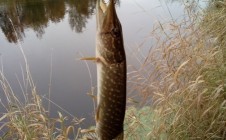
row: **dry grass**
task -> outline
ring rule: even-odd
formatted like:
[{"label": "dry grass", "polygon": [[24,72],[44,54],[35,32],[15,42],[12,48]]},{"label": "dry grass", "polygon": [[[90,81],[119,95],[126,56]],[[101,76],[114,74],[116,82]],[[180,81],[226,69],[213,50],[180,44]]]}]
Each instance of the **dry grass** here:
[{"label": "dry grass", "polygon": [[68,126],[65,125],[67,117],[63,117],[61,113],[59,113],[59,118],[51,118],[47,115],[47,111],[43,108],[41,101],[41,100],[37,94],[33,91],[31,99],[29,99],[29,103],[22,105],[22,103],[15,101],[16,97],[12,97],[14,101],[10,101],[8,105],[3,105],[5,106],[9,106],[5,109],[7,109],[7,113],[5,113],[2,117],[0,121],[5,120],[4,126],[3,124],[0,129],[6,132],[6,133],[0,138],[4,140],[8,140],[17,139],[22,140],[41,139],[46,140],[57,139],[59,140],[64,139],[68,139],[69,136],[76,136],[74,128],[76,126],[75,122]]},{"label": "dry grass", "polygon": [[[4,77],[3,66],[0,72],[0,79],[1,89],[4,93],[4,97],[5,101],[0,100],[0,105],[5,109],[6,113],[1,113],[0,120],[1,124],[0,129],[1,134],[0,140],[36,140],[40,139],[45,140],[65,140],[71,138],[77,139],[80,137],[80,133],[81,129],[77,126],[84,120],[82,119],[80,120],[73,116],[70,125],[65,125],[68,124],[68,117],[63,116],[61,112],[58,112],[59,117],[55,118],[51,118],[49,115],[49,110],[46,110],[42,102],[44,98],[39,95],[36,90],[30,71],[25,54],[19,41],[18,46],[24,59],[24,68],[22,72],[23,81],[17,80],[23,94],[23,99],[17,97],[19,91],[14,92],[11,87],[5,76]],[[61,108],[60,107],[61,111],[67,112]],[[49,103],[55,103],[53,102],[49,100]],[[11,22],[13,27],[13,23]],[[50,98],[50,92],[49,95]]]},{"label": "dry grass", "polygon": [[2,71],[0,73],[0,77],[1,89],[3,89],[5,96],[6,102],[1,101],[1,106],[3,106],[6,111],[0,118],[0,122],[5,122],[0,127],[1,134],[3,134],[0,139],[5,140],[14,140],[12,139],[25,140],[39,139],[48,140],[55,140],[55,139],[59,140],[68,139],[72,135],[75,139],[79,136],[74,127],[79,124],[81,121],[75,118],[70,125],[66,125],[67,117],[65,117],[58,111],[59,117],[57,118],[50,118],[48,111],[43,107],[42,100],[43,98],[40,97],[36,91],[34,84],[29,71],[29,67],[25,63],[26,71],[23,78],[24,80],[23,82],[19,83],[23,92],[24,97],[23,101],[17,97],[4,75]]},{"label": "dry grass", "polygon": [[[140,69],[134,71],[128,76],[138,83],[142,83],[142,85],[136,85],[136,88],[149,104],[153,107],[149,113],[143,112],[150,115],[149,120],[145,125],[146,130],[150,130],[148,134],[144,133],[135,133],[133,131],[144,127],[142,121],[143,116],[139,117],[135,116],[140,112],[128,112],[127,118],[132,122],[136,117],[136,122],[142,122],[137,126],[128,125],[128,132],[132,136],[127,139],[133,139],[132,133],[138,138],[147,139],[193,139],[226,139],[226,86],[225,82],[226,78],[226,69],[224,64],[226,59],[224,59],[225,51],[225,24],[226,18],[225,14],[226,6],[214,13],[208,9],[202,15],[190,7],[186,7],[185,16],[182,20],[169,22],[163,24],[159,23],[153,30],[150,37],[155,44],[151,48],[147,57],[145,57]],[[219,25],[217,21],[221,23]],[[147,136],[144,138],[141,136]]]}]

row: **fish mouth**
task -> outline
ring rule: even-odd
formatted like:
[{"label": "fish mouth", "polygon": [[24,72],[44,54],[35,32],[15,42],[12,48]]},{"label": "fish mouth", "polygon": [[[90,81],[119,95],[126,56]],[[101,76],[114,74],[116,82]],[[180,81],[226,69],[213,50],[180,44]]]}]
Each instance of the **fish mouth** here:
[{"label": "fish mouth", "polygon": [[115,0],[110,0],[108,4],[103,0],[97,0],[97,4],[96,6],[97,14],[96,12],[97,18],[96,17],[97,21],[97,29],[106,29],[106,28],[111,26],[115,26],[120,23],[119,22],[115,8]]}]

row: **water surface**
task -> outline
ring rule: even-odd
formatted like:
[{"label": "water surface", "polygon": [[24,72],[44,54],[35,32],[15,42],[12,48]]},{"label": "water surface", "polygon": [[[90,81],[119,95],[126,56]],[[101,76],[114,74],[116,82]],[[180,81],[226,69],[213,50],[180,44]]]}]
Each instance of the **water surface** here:
[{"label": "water surface", "polygon": [[[39,95],[43,97],[48,97],[49,87],[51,88],[51,101],[63,108],[73,115],[79,118],[86,118],[84,125],[94,124],[93,113],[94,115],[93,103],[91,97],[86,94],[90,91],[92,87],[96,88],[96,68],[94,63],[89,62],[87,67],[86,63],[77,59],[83,56],[95,56],[95,33],[96,29],[95,18],[95,0],[29,0],[31,1],[23,0],[18,1],[8,0],[2,0],[0,3],[0,51],[2,64],[5,75],[16,94],[23,100],[22,92],[18,83],[23,81],[21,66],[24,68],[24,61],[19,47],[22,47],[27,58],[31,73]],[[140,0],[122,0],[117,3],[117,12],[123,28],[124,38],[124,42],[126,50],[128,65],[139,66],[139,62],[135,55],[138,47],[141,48],[144,54],[149,50],[152,43],[149,39],[149,34],[155,24],[169,20],[173,18],[177,19],[183,16],[184,7],[181,3],[176,1]],[[63,111],[55,105],[51,103],[51,116],[56,116],[58,110]],[[4,100],[4,95],[1,89],[0,97]],[[47,105],[47,102],[44,98],[44,104]],[[5,112],[3,108],[1,112]]]}]

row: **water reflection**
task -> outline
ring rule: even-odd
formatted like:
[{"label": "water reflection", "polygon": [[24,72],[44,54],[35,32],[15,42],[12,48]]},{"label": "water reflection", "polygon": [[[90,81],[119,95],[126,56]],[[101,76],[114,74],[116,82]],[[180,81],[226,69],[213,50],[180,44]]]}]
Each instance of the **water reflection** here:
[{"label": "water reflection", "polygon": [[[53,70],[51,88],[51,100],[63,108],[77,117],[82,118],[86,118],[86,126],[94,123],[93,112],[94,112],[92,100],[86,93],[89,92],[91,87],[94,87],[96,92],[96,68],[94,63],[89,63],[90,70],[92,77],[89,74],[88,69],[84,63],[76,60],[82,56],[77,52],[81,52],[86,56],[95,56],[95,30],[96,24],[94,12],[95,12],[95,0],[4,0],[0,0],[0,45],[1,61],[3,61],[5,75],[19,98],[20,96],[20,87],[15,79],[15,75],[21,75],[21,67],[20,63],[24,64],[20,52],[18,48],[16,35],[13,28],[14,27],[20,40],[23,40],[22,47],[24,49],[38,93],[43,97],[48,97],[50,73],[50,66]],[[170,17],[164,2],[145,0],[122,0],[117,6],[117,12],[123,27],[124,39],[127,55],[128,65],[132,66],[135,68],[142,62],[151,47],[153,42],[149,41],[149,34],[157,19],[162,23]],[[183,11],[183,7],[179,4],[172,4],[168,7],[174,17],[179,17]],[[60,109],[51,104],[51,116],[59,117],[56,111]],[[132,76],[128,93],[137,92],[132,83]],[[35,31],[36,35],[43,39],[37,39],[33,31]],[[46,99],[43,105],[47,106]],[[19,77],[19,82],[24,80]],[[140,55],[136,55],[141,52],[145,52]],[[0,110],[1,113],[1,105]]]},{"label": "water reflection", "polygon": [[43,37],[41,36],[45,33],[45,29],[48,25],[49,21],[54,22],[59,22],[64,19],[65,14],[68,12],[69,14],[69,23],[72,29],[77,32],[81,32],[86,27],[87,19],[89,19],[94,12],[95,6],[95,0],[44,0],[46,1],[41,0],[37,1],[31,0],[21,0],[19,1],[0,1],[0,25],[1,29],[9,42],[17,43],[17,39],[14,28],[18,36],[18,39],[22,40],[25,36],[24,30],[28,28],[33,29],[38,37]]},{"label": "water reflection", "polygon": [[85,28],[86,22],[87,24],[87,19],[90,18],[90,15],[93,14],[95,7],[95,0],[68,0],[67,2],[69,5],[69,21],[71,28],[77,32],[82,32],[82,29]]}]

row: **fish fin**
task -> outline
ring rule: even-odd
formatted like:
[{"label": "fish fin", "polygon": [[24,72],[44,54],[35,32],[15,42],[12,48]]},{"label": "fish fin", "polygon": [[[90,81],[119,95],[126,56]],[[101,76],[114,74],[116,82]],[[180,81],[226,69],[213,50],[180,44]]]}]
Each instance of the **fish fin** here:
[{"label": "fish fin", "polygon": [[102,57],[98,57],[97,60],[97,62],[99,62],[107,66],[108,66],[112,65],[110,64]]},{"label": "fish fin", "polygon": [[105,65],[109,66],[110,64],[102,57],[82,57],[84,58],[80,58],[80,60],[85,60],[92,61],[99,62]]},{"label": "fish fin", "polygon": [[82,57],[84,58],[80,58],[80,60],[86,60],[91,61],[100,62],[106,65],[111,65],[102,57]]},{"label": "fish fin", "polygon": [[80,60],[86,60],[97,61],[99,59],[95,57],[82,57],[84,58],[80,58]]}]

